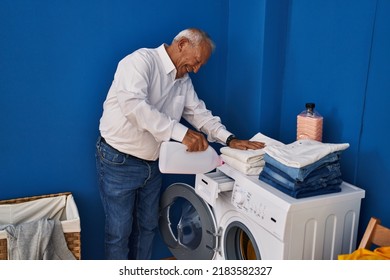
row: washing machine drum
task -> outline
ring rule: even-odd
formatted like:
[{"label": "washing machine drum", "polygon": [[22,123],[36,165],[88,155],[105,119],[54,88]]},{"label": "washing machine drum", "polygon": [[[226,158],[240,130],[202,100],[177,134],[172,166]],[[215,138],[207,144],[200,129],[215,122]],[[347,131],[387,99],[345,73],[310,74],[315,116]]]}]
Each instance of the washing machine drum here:
[{"label": "washing machine drum", "polygon": [[169,186],[162,195],[160,203],[160,218],[159,222],[160,230],[163,240],[176,259],[189,260],[196,260],[194,259],[204,260],[213,259],[217,248],[217,228],[215,220],[210,207],[205,201],[196,194],[194,188],[184,183],[176,183]]}]

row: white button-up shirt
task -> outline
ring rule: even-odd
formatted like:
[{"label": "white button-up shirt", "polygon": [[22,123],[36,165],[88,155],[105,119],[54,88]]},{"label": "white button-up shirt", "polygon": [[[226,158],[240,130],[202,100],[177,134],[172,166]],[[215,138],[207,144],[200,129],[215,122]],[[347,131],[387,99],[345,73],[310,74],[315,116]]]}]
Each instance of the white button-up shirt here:
[{"label": "white button-up shirt", "polygon": [[161,141],[167,141],[171,139],[181,142],[189,128],[180,123],[181,116],[197,129],[207,134],[210,142],[216,141],[223,143],[231,133],[221,123],[220,118],[212,115],[205,105],[203,101],[198,98],[190,78],[187,73],[183,78],[176,79],[176,69],[163,44],[159,47],[154,49],[140,49],[127,56],[119,62],[113,81],[103,106],[103,114],[101,118],[99,127],[101,135],[111,146],[120,151],[146,160],[154,160],[158,158]]}]

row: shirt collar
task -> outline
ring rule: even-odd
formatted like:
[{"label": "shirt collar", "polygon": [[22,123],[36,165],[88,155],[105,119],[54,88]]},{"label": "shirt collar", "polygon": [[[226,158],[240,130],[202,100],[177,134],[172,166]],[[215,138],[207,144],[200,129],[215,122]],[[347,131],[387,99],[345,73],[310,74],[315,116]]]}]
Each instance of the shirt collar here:
[{"label": "shirt collar", "polygon": [[[166,44],[163,44],[157,48],[157,51],[160,58],[162,62],[164,68],[167,75],[171,75],[175,80],[177,70],[176,69],[176,68],[169,56],[166,50],[165,45]],[[188,73],[182,78],[184,79],[188,77]]]}]

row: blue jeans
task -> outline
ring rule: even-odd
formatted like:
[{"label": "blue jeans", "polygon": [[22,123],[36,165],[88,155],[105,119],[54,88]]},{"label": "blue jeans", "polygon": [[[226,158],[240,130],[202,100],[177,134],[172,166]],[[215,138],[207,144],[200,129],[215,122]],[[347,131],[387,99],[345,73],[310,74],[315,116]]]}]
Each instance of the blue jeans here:
[{"label": "blue jeans", "polygon": [[162,182],[162,176],[158,167],[158,161],[149,161],[140,159],[120,152],[109,145],[99,136],[96,146],[96,164],[99,182],[99,190],[105,214],[105,254],[107,259],[151,259],[153,241],[158,227],[160,190]]},{"label": "blue jeans", "polygon": [[280,182],[276,180],[271,176],[266,173],[262,172],[259,177],[259,181],[260,180],[281,191],[295,198],[302,198],[331,193],[340,192],[341,188],[342,179],[339,177],[333,179],[326,182],[318,183],[318,185],[314,185],[308,188],[302,188],[294,190],[289,189],[280,184]]},{"label": "blue jeans", "polygon": [[287,166],[270,156],[266,153],[264,156],[264,161],[269,164],[274,166],[285,173],[289,175],[292,179],[302,181],[306,180],[305,179],[312,171],[325,164],[332,163],[339,160],[340,158],[341,153],[342,152],[339,151],[328,154],[328,155],[309,165],[299,168],[298,168]]},{"label": "blue jeans", "polygon": [[278,169],[269,163],[265,163],[262,173],[266,173],[280,183],[284,187],[291,190],[297,190],[302,188],[306,188],[306,189],[314,187],[318,185],[325,184],[330,181],[341,176],[340,164],[337,160],[337,162],[324,165],[312,171],[303,181],[295,180],[282,171]]}]

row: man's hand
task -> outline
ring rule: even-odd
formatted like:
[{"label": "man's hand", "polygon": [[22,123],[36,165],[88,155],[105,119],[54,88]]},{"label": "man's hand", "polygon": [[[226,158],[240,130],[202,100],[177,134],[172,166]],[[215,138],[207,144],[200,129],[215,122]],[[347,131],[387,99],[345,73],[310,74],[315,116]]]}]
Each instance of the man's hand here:
[{"label": "man's hand", "polygon": [[187,146],[187,151],[191,152],[202,151],[206,150],[207,149],[209,145],[207,140],[206,139],[203,134],[190,129],[188,129],[188,130],[184,137],[182,141],[183,144]]},{"label": "man's hand", "polygon": [[229,147],[232,148],[243,150],[253,149],[254,150],[261,149],[265,147],[265,143],[256,141],[244,140],[234,139],[230,141]]}]

